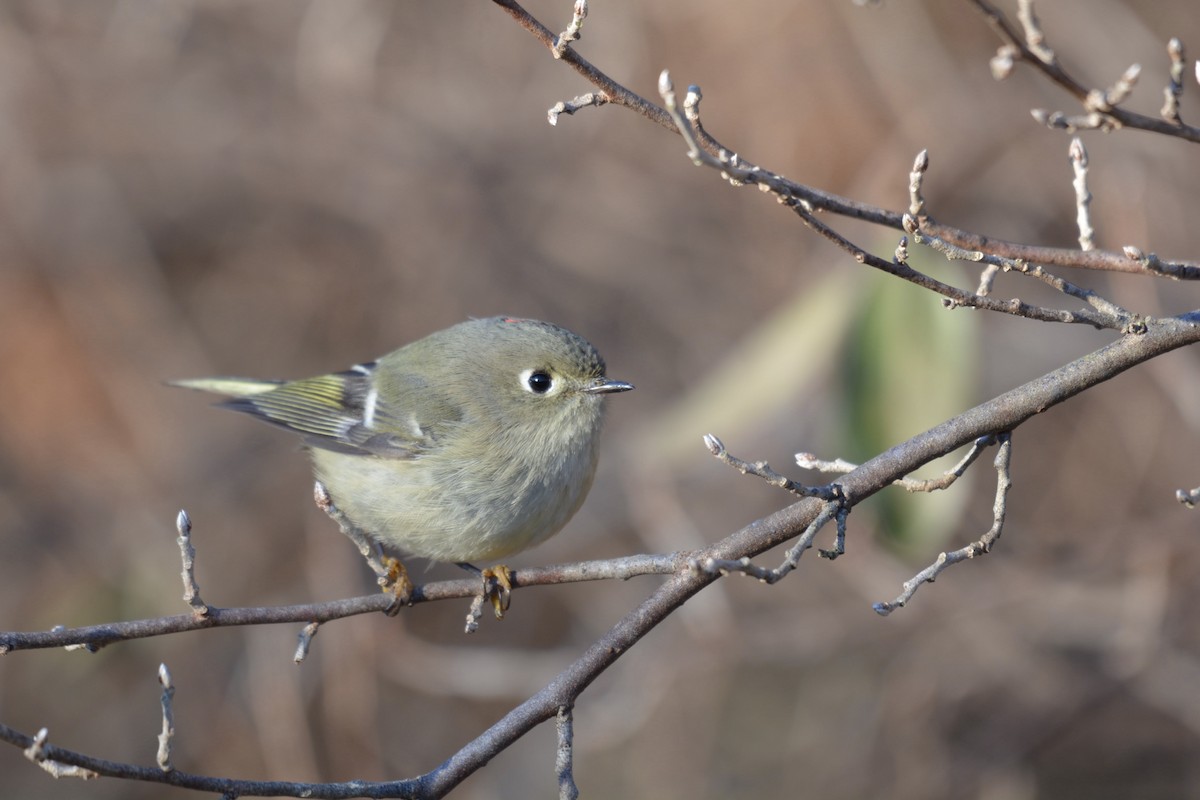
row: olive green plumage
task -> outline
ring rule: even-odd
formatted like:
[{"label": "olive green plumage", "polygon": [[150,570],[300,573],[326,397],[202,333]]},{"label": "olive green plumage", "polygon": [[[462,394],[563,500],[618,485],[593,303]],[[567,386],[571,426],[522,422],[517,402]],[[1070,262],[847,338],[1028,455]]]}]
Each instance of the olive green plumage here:
[{"label": "olive green plumage", "polygon": [[318,479],[326,486],[336,506],[361,529],[389,549],[439,561],[462,562],[503,558],[536,545],[561,529],[583,502],[594,476],[605,394],[627,391],[632,385],[607,379],[604,361],[589,342],[562,327],[533,320],[497,317],[466,321],[418,340],[375,361],[338,373],[287,382],[232,378],[190,379],[173,384],[233,396],[221,406],[245,412],[303,435]]}]

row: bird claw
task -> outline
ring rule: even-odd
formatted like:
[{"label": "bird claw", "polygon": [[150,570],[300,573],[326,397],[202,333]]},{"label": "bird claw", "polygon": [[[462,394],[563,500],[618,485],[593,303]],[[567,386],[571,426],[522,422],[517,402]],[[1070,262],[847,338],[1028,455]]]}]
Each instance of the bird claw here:
[{"label": "bird claw", "polygon": [[492,567],[481,570],[480,574],[483,581],[483,597],[491,601],[496,619],[501,619],[510,606],[513,573],[506,565],[497,565]]},{"label": "bird claw", "polygon": [[378,580],[383,592],[393,594],[393,602],[386,612],[390,616],[396,615],[403,606],[410,605],[412,596],[415,586],[411,580],[403,563],[397,559],[391,556],[382,558],[382,562],[386,570],[386,574],[380,576]]}]

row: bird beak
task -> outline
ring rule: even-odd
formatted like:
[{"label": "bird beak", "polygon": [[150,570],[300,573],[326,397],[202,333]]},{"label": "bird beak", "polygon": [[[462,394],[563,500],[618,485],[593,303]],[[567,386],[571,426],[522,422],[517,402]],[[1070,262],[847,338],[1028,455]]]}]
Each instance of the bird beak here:
[{"label": "bird beak", "polygon": [[592,394],[604,394],[624,392],[636,388],[631,384],[626,382],[608,379],[604,377],[600,377],[595,379],[588,385],[584,387],[583,391]]}]

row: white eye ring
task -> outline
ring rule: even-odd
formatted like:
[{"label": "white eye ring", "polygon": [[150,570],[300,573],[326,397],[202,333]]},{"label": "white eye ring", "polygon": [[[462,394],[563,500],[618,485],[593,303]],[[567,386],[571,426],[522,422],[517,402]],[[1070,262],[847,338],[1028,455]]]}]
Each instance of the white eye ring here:
[{"label": "white eye ring", "polygon": [[557,383],[549,371],[543,368],[524,370],[520,375],[520,383],[523,389],[532,394],[544,396],[553,392],[557,387]]}]

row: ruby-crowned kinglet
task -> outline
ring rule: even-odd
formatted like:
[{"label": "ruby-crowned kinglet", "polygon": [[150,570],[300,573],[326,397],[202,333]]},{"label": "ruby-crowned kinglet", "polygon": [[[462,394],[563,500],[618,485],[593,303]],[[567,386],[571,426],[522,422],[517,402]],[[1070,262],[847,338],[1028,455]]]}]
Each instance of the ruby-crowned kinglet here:
[{"label": "ruby-crowned kinglet", "polygon": [[420,339],[374,361],[343,372],[293,381],[217,378],[177,381],[174,385],[233,396],[221,406],[244,412],[304,435],[317,476],[345,517],[388,549],[438,561],[465,562],[506,557],[536,545],[559,531],[580,507],[593,481],[605,395],[635,388],[631,384],[606,378],[604,360],[589,342],[562,327],[535,320],[497,317],[466,321]]}]

